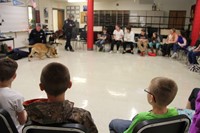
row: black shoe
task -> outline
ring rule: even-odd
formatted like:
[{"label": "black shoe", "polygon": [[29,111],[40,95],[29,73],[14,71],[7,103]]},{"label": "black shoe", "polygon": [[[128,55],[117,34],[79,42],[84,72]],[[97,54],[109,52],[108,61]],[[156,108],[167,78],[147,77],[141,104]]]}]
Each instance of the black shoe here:
[{"label": "black shoe", "polygon": [[69,51],[68,48],[65,48],[66,51]]},{"label": "black shoe", "polygon": [[99,51],[100,53],[103,49],[103,47],[100,47]]},{"label": "black shoe", "polygon": [[69,51],[74,52],[74,50],[72,49]]},{"label": "black shoe", "polygon": [[122,54],[125,54],[126,52],[124,50]]},{"label": "black shoe", "polygon": [[134,52],[131,52],[131,54],[134,54]]}]

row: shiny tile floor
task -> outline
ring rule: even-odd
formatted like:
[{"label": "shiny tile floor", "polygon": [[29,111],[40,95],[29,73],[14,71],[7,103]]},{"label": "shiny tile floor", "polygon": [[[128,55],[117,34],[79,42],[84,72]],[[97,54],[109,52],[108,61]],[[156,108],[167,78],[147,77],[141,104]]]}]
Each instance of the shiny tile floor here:
[{"label": "shiny tile floor", "polygon": [[40,74],[43,67],[50,62],[59,62],[64,64],[69,68],[73,85],[71,89],[66,92],[66,98],[75,102],[75,106],[84,108],[90,111],[100,133],[109,133],[108,126],[111,119],[116,118],[130,119],[138,112],[151,110],[146,98],[146,94],[143,90],[147,88],[151,79],[157,76],[165,76],[173,79],[178,83],[179,90],[176,98],[170,106],[184,108],[189,94],[194,87],[200,87],[200,75],[189,71],[185,65],[177,61],[162,57],[141,57],[135,54],[136,55],[124,54],[126,55],[118,54],[100,53],[95,51],[77,50],[73,53],[64,51],[62,46],[59,47],[59,58],[54,58],[42,60],[34,59],[30,62],[26,59],[18,60],[19,67],[17,74],[17,79],[13,82],[13,87],[24,95],[25,100],[41,97],[46,97],[45,93],[40,91],[38,86]]}]

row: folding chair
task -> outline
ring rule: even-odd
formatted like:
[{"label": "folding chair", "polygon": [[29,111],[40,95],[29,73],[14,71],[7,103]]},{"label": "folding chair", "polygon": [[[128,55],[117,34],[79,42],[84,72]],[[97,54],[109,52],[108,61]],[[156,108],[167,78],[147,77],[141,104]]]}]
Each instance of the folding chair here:
[{"label": "folding chair", "polygon": [[32,122],[28,122],[24,127],[23,129],[23,133],[86,133],[86,130],[84,126],[80,124],[74,123],[69,123],[55,124],[47,125],[43,125],[36,123]]},{"label": "folding chair", "polygon": [[1,108],[0,109],[0,132],[3,133],[18,133],[18,132],[14,123],[12,119],[7,111]]},{"label": "folding chair", "polygon": [[179,115],[177,116],[176,116],[168,118],[159,119],[147,120],[140,123],[133,129],[133,133],[184,133],[188,131],[191,122],[190,119],[185,115]]}]

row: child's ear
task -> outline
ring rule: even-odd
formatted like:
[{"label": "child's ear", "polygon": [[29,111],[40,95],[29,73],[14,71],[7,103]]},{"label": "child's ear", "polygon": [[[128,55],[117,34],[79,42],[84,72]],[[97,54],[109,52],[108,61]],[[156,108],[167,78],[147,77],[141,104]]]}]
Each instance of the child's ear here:
[{"label": "child's ear", "polygon": [[152,95],[150,95],[150,103],[156,102],[154,100],[154,96]]},{"label": "child's ear", "polygon": [[69,90],[72,86],[72,82],[70,81],[68,86]]},{"label": "child's ear", "polygon": [[40,83],[39,86],[40,86],[40,90],[43,91],[44,91],[44,87],[42,83]]},{"label": "child's ear", "polygon": [[17,74],[15,73],[12,78],[14,80],[16,78]]}]

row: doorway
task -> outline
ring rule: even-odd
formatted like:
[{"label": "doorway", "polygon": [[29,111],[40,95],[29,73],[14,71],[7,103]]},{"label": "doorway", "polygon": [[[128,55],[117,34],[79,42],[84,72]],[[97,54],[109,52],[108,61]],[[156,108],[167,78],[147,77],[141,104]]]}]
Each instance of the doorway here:
[{"label": "doorway", "polygon": [[169,18],[168,27],[171,28],[180,29],[184,29],[186,16],[186,11],[182,11],[170,10],[169,14]]},{"label": "doorway", "polygon": [[62,30],[62,29],[64,22],[64,10],[62,9],[53,9],[53,29],[54,31],[61,30]]}]

